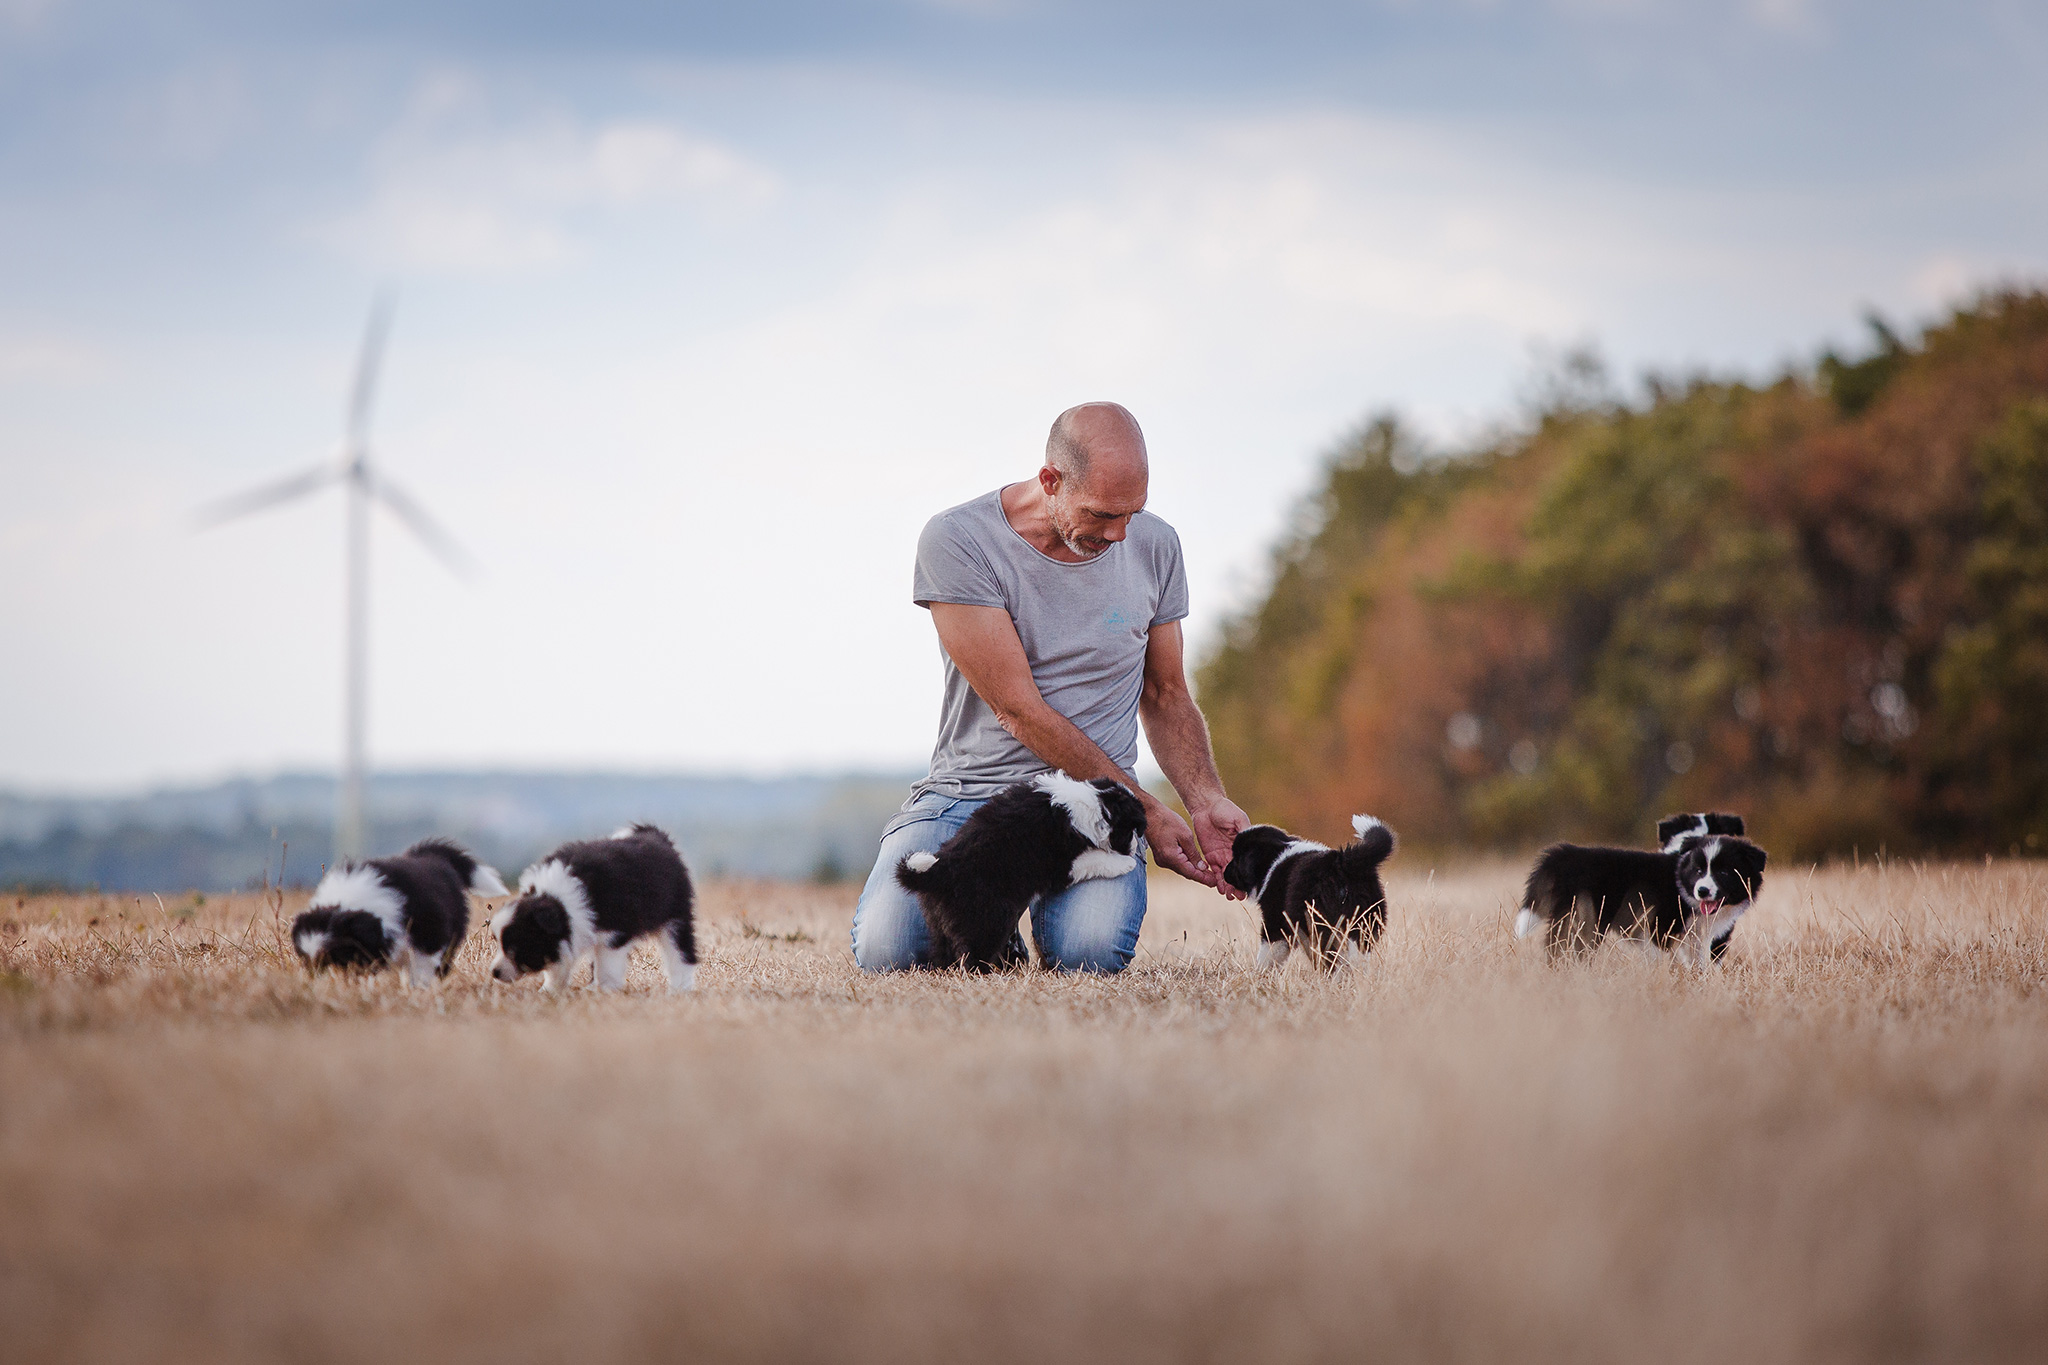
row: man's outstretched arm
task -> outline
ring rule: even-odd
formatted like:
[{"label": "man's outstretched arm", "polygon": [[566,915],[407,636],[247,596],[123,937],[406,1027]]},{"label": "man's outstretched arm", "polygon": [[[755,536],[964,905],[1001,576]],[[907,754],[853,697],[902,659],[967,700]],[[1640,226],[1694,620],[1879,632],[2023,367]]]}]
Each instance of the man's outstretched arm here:
[{"label": "man's outstretched arm", "polygon": [[1215,764],[1208,727],[1186,683],[1182,629],[1179,622],[1169,622],[1150,628],[1139,712],[1152,752],[1188,811],[1212,876],[1204,879],[1234,900],[1243,895],[1218,879],[1230,860],[1234,836],[1251,823],[1245,813],[1227,798]]},{"label": "man's outstretched arm", "polygon": [[[1005,729],[1048,765],[1081,779],[1110,778],[1131,788],[1146,806],[1148,841],[1161,864],[1185,877],[1215,887],[1221,867],[1204,858],[1203,845],[1184,819],[1133,783],[1079,728],[1045,702],[1035,683],[1013,620],[1004,608],[933,602],[929,607],[942,645],[966,681],[990,708]],[[1151,665],[1148,650],[1147,689]]]}]

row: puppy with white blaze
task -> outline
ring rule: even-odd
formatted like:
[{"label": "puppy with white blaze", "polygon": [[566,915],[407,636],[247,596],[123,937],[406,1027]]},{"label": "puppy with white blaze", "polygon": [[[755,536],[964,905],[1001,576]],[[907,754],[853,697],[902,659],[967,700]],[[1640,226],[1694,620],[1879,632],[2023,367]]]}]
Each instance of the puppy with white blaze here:
[{"label": "puppy with white blaze", "polygon": [[1387,906],[1378,868],[1397,846],[1394,831],[1373,816],[1360,814],[1352,819],[1357,841],[1341,849],[1293,836],[1273,825],[1255,825],[1236,834],[1224,880],[1249,895],[1258,906],[1261,919],[1257,968],[1283,965],[1293,945],[1300,944],[1325,971],[1357,963],[1374,947],[1384,928]]},{"label": "puppy with white blaze", "polygon": [[1018,921],[1035,899],[1053,895],[1082,880],[1120,878],[1138,866],[1137,841],[1145,829],[1144,805],[1127,787],[1107,777],[1085,782],[1056,771],[1002,790],[977,809],[937,853],[911,853],[896,866],[897,882],[920,898],[936,964],[986,971],[1008,965]]},{"label": "puppy with white blaze", "polygon": [[[1676,853],[1686,837],[1691,836],[1731,835],[1742,836],[1747,832],[1742,815],[1723,812],[1701,812],[1667,816],[1658,823],[1657,840],[1665,853]],[[1740,917],[1741,910],[1737,910],[1711,940],[1711,956],[1717,963],[1729,948],[1735,919]]]},{"label": "puppy with white blaze", "polygon": [[1530,874],[1514,928],[1517,939],[1543,930],[1551,956],[1588,954],[1610,931],[1634,941],[1646,951],[1666,950],[1704,970],[1712,963],[1713,936],[1725,933],[1750,906],[1761,887],[1767,854],[1743,837],[1685,834],[1671,852],[1558,844],[1543,851]]},{"label": "puppy with white blaze", "polygon": [[331,868],[316,888],[306,910],[295,918],[291,932],[292,944],[310,968],[332,967],[375,970],[394,963],[404,968],[408,985],[425,986],[448,974],[468,927],[467,893],[488,897],[510,894],[497,873],[448,840],[427,839],[396,856]]},{"label": "puppy with white blaze", "polygon": [[692,990],[697,959],[693,920],[693,888],[687,869],[667,834],[650,824],[635,824],[606,839],[566,843],[522,873],[518,898],[500,909],[490,924],[500,950],[492,969],[494,979],[510,984],[529,974],[543,974],[543,989],[561,992],[584,957],[594,958],[593,983],[599,991],[616,991],[624,987],[632,941],[651,936],[662,956],[672,994]]}]

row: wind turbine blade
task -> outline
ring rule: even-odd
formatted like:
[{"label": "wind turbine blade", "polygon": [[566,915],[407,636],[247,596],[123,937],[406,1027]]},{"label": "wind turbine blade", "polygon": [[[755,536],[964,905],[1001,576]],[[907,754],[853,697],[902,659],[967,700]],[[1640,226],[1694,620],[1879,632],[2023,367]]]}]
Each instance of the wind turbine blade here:
[{"label": "wind turbine blade", "polygon": [[205,528],[254,513],[308,494],[341,477],[341,471],[334,463],[324,462],[312,469],[206,505],[192,515],[195,528]]},{"label": "wind turbine blade", "polygon": [[379,294],[374,301],[359,353],[347,418],[347,428],[350,452],[359,456],[366,448],[369,420],[384,347],[395,303],[392,293],[387,290]]},{"label": "wind turbine blade", "polygon": [[481,573],[479,564],[452,536],[413,499],[379,473],[371,478],[371,491],[447,568],[466,581],[474,581]]}]

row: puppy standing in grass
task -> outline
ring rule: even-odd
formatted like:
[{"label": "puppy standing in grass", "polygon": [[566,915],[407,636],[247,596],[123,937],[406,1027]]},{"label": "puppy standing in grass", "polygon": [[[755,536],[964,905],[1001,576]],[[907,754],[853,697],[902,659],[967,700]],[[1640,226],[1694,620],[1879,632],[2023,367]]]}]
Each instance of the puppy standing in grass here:
[{"label": "puppy standing in grass", "polygon": [[425,986],[448,974],[468,927],[467,893],[496,897],[509,894],[498,873],[449,840],[427,839],[396,856],[331,868],[316,888],[308,906],[293,922],[290,939],[310,968],[378,969],[394,963],[404,969],[408,985]]},{"label": "puppy standing in grass", "polygon": [[[1085,783],[1058,772],[1007,788],[979,807],[936,853],[920,851],[905,855],[895,870],[899,884],[918,896],[924,910],[934,964],[983,971],[1006,965],[1019,920],[1034,900],[1055,895],[1079,881],[1120,878],[1136,870],[1142,851],[1137,845],[1146,823],[1145,807],[1131,790],[1108,778]],[[1040,966],[1052,965],[1041,948]]]},{"label": "puppy standing in grass", "polygon": [[1397,844],[1393,831],[1373,816],[1358,814],[1352,821],[1358,841],[1338,851],[1311,840],[1296,838],[1274,825],[1256,825],[1237,834],[1224,876],[1231,885],[1249,894],[1261,911],[1261,939],[1255,964],[1260,968],[1281,966],[1296,942],[1325,970],[1357,963],[1374,947],[1386,923],[1386,900],[1378,869]]},{"label": "puppy standing in grass", "polygon": [[[1733,835],[1742,836],[1747,833],[1742,815],[1722,812],[1701,812],[1668,816],[1659,822],[1657,829],[1658,841],[1664,852],[1676,854],[1689,836]],[[1718,963],[1729,948],[1736,921],[1747,907],[1746,903],[1724,917],[1725,921],[1713,931],[1711,939],[1711,958]]]},{"label": "puppy standing in grass", "polygon": [[669,837],[653,825],[639,824],[621,830],[606,840],[568,842],[522,873],[519,898],[500,909],[491,925],[501,950],[492,970],[493,978],[510,984],[526,974],[542,973],[546,990],[561,992],[584,957],[594,958],[593,983],[600,992],[623,989],[633,940],[651,936],[662,954],[672,994],[692,990],[697,959],[693,921],[693,889],[687,869]]},{"label": "puppy standing in grass", "polygon": [[1588,954],[1610,931],[1632,940],[1648,951],[1666,950],[1704,970],[1712,964],[1712,937],[1731,928],[1759,892],[1768,855],[1743,837],[1685,834],[1672,852],[1561,844],[1545,849],[1532,869],[1513,931],[1519,939],[1543,930],[1551,957]]}]

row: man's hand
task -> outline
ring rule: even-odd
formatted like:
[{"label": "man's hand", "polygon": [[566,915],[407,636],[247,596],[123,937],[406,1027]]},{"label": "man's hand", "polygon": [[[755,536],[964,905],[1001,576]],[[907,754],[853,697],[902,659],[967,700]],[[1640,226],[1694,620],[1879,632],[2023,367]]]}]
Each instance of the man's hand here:
[{"label": "man's hand", "polygon": [[1147,794],[1142,794],[1147,814],[1146,837],[1156,860],[1163,866],[1186,878],[1211,887],[1219,886],[1221,867],[1205,857],[1202,843],[1186,821],[1166,805]]},{"label": "man's hand", "polygon": [[1193,831],[1214,874],[1208,881],[1230,900],[1243,899],[1247,893],[1232,887],[1221,879],[1221,873],[1230,863],[1235,835],[1252,824],[1247,815],[1227,798],[1219,797],[1211,804],[1193,814]]}]

